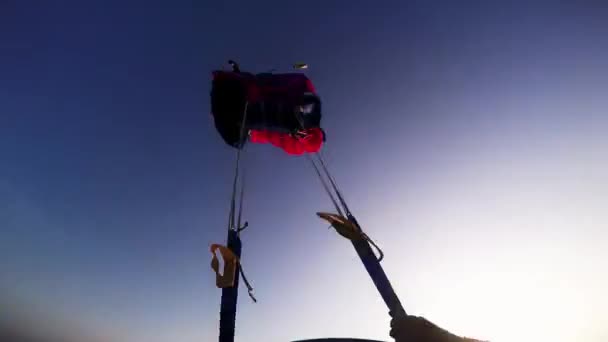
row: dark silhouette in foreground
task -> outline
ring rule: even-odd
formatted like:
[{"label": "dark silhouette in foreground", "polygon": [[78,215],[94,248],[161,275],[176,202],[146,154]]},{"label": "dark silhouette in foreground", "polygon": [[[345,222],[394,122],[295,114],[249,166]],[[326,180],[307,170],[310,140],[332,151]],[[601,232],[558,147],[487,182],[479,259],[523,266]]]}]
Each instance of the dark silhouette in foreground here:
[{"label": "dark silhouette in foreground", "polygon": [[[391,322],[390,336],[394,338],[396,342],[490,342],[475,339],[457,336],[441,328],[422,317],[408,315],[403,318],[394,318]],[[376,340],[353,338],[320,338],[318,339],[311,339],[292,341],[295,342],[382,342]]]},{"label": "dark silhouette in foreground", "polygon": [[391,320],[391,325],[390,336],[394,338],[396,342],[482,342],[484,341],[457,336],[441,328],[422,317],[409,315],[404,318],[395,319]]}]

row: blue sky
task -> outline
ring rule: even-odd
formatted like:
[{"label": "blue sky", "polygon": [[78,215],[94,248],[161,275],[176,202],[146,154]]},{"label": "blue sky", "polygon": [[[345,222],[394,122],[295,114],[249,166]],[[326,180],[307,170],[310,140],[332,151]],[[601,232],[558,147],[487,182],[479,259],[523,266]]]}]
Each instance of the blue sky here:
[{"label": "blue sky", "polygon": [[[408,312],[423,315],[453,332],[494,340],[604,341],[608,336],[607,262],[608,140],[608,41],[607,7],[599,2],[576,5],[434,1],[367,3],[328,1],[292,3],[278,1],[238,2],[81,1],[33,2],[3,1],[0,10],[0,289],[4,306],[0,318],[35,315],[109,339],[136,341],[208,341],[217,337],[220,290],[215,289],[208,245],[224,241],[234,154],[215,131],[209,113],[210,72],[232,57],[249,71],[287,70],[292,63],[304,61],[324,103],[323,125],[329,137],[324,152],[359,221],[386,253],[384,266]],[[243,263],[260,301],[253,305],[242,290],[237,321],[238,341],[280,341],[329,336],[354,336],[388,340],[389,319],[384,306],[351,246],[315,217],[315,211],[332,209],[305,158],[291,157],[272,147],[257,145],[246,150],[248,196],[244,213],[251,226],[244,234]]]}]

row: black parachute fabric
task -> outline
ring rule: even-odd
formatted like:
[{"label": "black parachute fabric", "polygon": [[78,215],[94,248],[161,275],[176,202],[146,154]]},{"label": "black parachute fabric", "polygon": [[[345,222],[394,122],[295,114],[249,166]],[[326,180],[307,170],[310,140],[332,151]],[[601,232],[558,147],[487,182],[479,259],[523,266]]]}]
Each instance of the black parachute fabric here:
[{"label": "black parachute fabric", "polygon": [[245,130],[271,131],[289,135],[303,129],[320,128],[321,118],[321,102],[315,91],[311,81],[302,73],[290,73],[276,74],[270,73],[254,74],[237,70],[230,71],[213,71],[213,77],[211,95],[211,109],[216,129],[222,138],[228,145],[238,148],[242,147],[244,142],[240,141],[241,125],[246,110],[247,112]]}]

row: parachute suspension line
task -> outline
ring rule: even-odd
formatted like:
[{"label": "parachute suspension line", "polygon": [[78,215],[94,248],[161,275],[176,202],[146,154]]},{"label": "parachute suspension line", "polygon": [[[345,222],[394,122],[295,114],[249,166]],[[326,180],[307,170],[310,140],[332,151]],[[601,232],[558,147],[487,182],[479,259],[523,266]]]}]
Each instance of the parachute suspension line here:
[{"label": "parachute suspension line", "polygon": [[[236,227],[234,224],[234,211],[232,214],[232,222],[229,228],[236,230],[237,236],[248,226],[248,222],[244,222],[242,226],[242,218],[245,189],[245,167],[243,164],[242,169],[241,181],[239,199],[238,217],[236,223]],[[245,141],[247,134],[246,126],[248,107],[249,102],[246,102],[244,110],[243,119],[241,123],[240,139],[239,142],[240,145],[237,151],[237,156],[236,173],[233,185],[233,199],[232,197],[233,208],[235,205],[235,198],[236,194],[237,178],[239,174],[239,163],[241,152],[244,148]],[[245,275],[241,262],[239,260],[238,269],[239,267],[239,272],[247,288],[249,297],[255,302],[257,302],[257,300],[253,294],[253,288]]]},{"label": "parachute suspension line", "polygon": [[237,188],[240,170],[239,171],[240,155],[241,150],[237,150],[237,155],[233,183],[232,189],[231,202],[229,215],[228,230],[235,229],[235,216],[236,206]]},{"label": "parachute suspension line", "polygon": [[[239,236],[241,231],[248,227],[248,222],[245,222],[242,226],[242,218],[245,189],[245,166],[240,166],[241,153],[244,148],[247,132],[246,127],[248,107],[248,101],[245,105],[239,138],[239,149],[237,149],[237,157],[235,169],[235,175],[233,185],[233,190],[231,202],[231,220],[229,224],[229,230],[231,229],[236,231],[237,236]],[[257,301],[253,294],[253,287],[251,286],[244,273],[241,262],[239,260],[239,272],[248,290],[248,293],[251,299],[255,302]],[[236,208],[237,184],[240,176],[240,186],[239,201],[238,214],[235,213]],[[235,216],[238,215],[238,216],[235,223]]]},{"label": "parachute suspension line", "polygon": [[[247,136],[246,126],[248,107],[249,103],[245,101],[245,105],[240,130],[240,140],[238,141],[230,206],[227,243],[226,248],[234,254],[236,264],[233,270],[231,283],[221,287],[222,293],[221,299],[219,337],[219,342],[234,342],[239,280],[239,275],[243,278],[251,298],[256,301],[252,294],[253,289],[244,275],[241,263],[241,255],[242,245],[240,237],[240,232],[247,227],[248,223],[246,221],[242,227],[241,225],[244,197],[245,193],[244,186],[243,166],[241,161]],[[238,199],[238,209],[237,206],[237,196],[241,198]]]},{"label": "parachute suspension line", "polygon": [[[350,240],[366,270],[389,310],[390,317],[402,317],[407,315],[402,305],[380,263],[385,255],[382,251],[369,237],[361,228],[355,217],[349,210],[343,197],[328,169],[327,165],[319,154],[317,157],[326,175],[330,180],[334,191],[339,198],[347,216],[323,213],[317,213],[321,218],[325,218],[335,229],[340,235]],[[319,177],[322,178],[320,172],[318,172]],[[310,158],[313,163],[314,165],[314,160]],[[377,250],[377,254],[373,251]]]},{"label": "parachute suspension line", "polygon": [[245,169],[243,165],[243,169],[241,179],[241,184],[240,188],[239,201],[238,216],[236,228],[238,233],[244,229],[241,225],[242,218],[245,187]]},{"label": "parachute suspension line", "polygon": [[[248,222],[245,222],[242,226],[242,220],[243,206],[245,185],[244,166],[243,167],[243,174],[241,177],[240,195],[239,201],[238,216],[236,226],[231,227],[236,231],[237,236],[240,236],[240,232],[244,230],[248,226]],[[257,299],[255,297],[253,293],[254,290],[244,273],[243,269],[242,264],[239,259],[238,268],[239,272],[242,279],[247,288],[249,296],[254,303],[257,303]]]},{"label": "parachute suspension line", "polygon": [[[325,180],[319,168],[312,157],[307,153],[306,156],[312,165],[316,172],[320,181],[322,184],[326,192],[333,204],[338,214],[344,216],[342,211]],[[296,119],[300,125],[301,128],[304,128],[304,123],[302,118],[296,113],[294,113]],[[330,176],[329,178],[332,183],[334,190],[340,198],[340,195],[335,186]],[[340,201],[346,212],[348,212],[347,208],[344,204],[344,202],[341,198]],[[323,164],[324,171],[327,176],[329,174],[327,170]]]},{"label": "parachute suspension line", "polygon": [[[237,189],[240,173],[240,165],[241,155],[244,145],[246,134],[246,124],[248,108],[248,102],[246,102],[245,105],[243,117],[241,124],[241,128],[239,138],[239,147],[236,153],[235,173],[234,175],[231,199],[231,205],[230,209],[228,229],[232,229],[239,230],[241,227],[241,222],[243,201],[244,193],[244,181],[242,180],[239,202],[240,202],[238,212],[238,222],[236,222],[236,205]],[[242,178],[244,179],[244,175]]]},{"label": "parachute suspension line", "polygon": [[326,178],[328,179],[346,215],[344,215],[340,209],[340,207],[333,196],[319,169],[314,160],[309,156],[308,156],[324,187],[331,199],[338,213],[339,214],[353,222],[358,229],[358,234],[375,248],[378,254],[377,258],[379,262],[383,260],[384,254],[381,248],[363,231],[354,218],[334,178],[329,171],[320,151],[316,155],[318,161],[322,168]]},{"label": "parachute suspension line", "polygon": [[340,206],[334,197],[328,185],[315,162],[313,158],[311,158],[309,154],[305,154],[311,163],[317,174],[319,179],[321,182],[326,192],[333,204],[337,212],[342,216],[344,216],[344,215],[340,207]]},{"label": "parachute suspension line", "polygon": [[316,155],[319,162],[322,167],[325,174],[329,180],[347,216],[352,216],[347,204],[340,190],[337,185],[337,184],[335,180],[329,171],[323,157],[322,156],[321,151]]},{"label": "parachute suspension line", "polygon": [[[316,157],[326,177],[329,181],[340,203],[339,205],[328,186],[319,168],[312,157],[307,153],[307,157],[313,166],[325,190],[337,211],[337,213],[351,221],[357,226],[359,235],[372,245],[378,251],[378,262],[384,258],[384,253],[374,241],[363,231],[352,214],[334,178],[329,171],[326,163],[322,155],[322,151],[316,152]],[[294,113],[296,119],[302,128],[304,128],[304,123],[301,117]],[[341,211],[340,205],[342,206],[344,213]],[[303,68],[307,68],[307,64],[306,66]]]}]

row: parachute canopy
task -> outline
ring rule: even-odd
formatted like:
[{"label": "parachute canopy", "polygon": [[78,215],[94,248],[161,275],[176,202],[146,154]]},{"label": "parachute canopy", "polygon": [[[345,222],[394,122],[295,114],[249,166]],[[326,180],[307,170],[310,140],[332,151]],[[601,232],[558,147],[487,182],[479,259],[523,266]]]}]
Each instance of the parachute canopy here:
[{"label": "parachute canopy", "polygon": [[320,126],[321,118],[321,102],[315,91],[313,84],[304,74],[296,73],[273,74],[269,73],[254,74],[241,71],[233,65],[233,71],[214,71],[211,94],[211,110],[217,131],[227,144],[236,148],[242,148],[247,138],[254,143],[268,143],[281,148],[290,154],[314,153],[319,151],[325,139],[325,135]]}]

